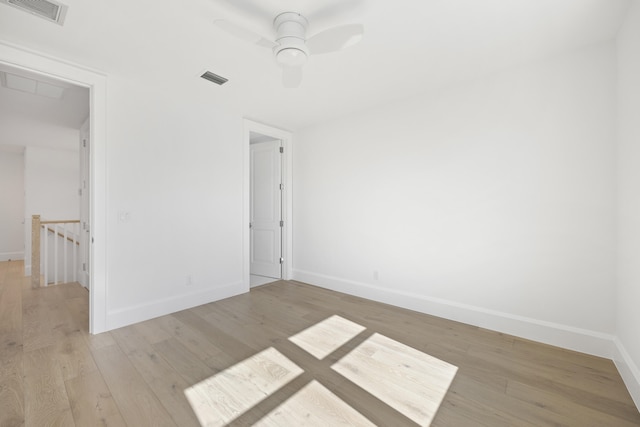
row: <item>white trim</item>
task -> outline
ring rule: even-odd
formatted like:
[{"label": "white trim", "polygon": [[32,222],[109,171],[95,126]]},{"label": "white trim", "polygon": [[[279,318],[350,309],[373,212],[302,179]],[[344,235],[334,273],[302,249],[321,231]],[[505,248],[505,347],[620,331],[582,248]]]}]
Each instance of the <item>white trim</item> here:
[{"label": "white trim", "polygon": [[0,63],[25,70],[34,72],[89,88],[90,96],[91,144],[91,171],[90,184],[91,236],[94,240],[92,247],[90,261],[90,320],[89,331],[94,334],[106,331],[107,271],[107,256],[106,197],[107,191],[106,136],[107,76],[101,72],[39,52],[5,42],[0,42]]},{"label": "white trim", "polygon": [[447,300],[383,288],[363,283],[296,269],[293,273],[294,280],[353,295],[472,325],[556,346],[597,356],[611,359],[614,351],[614,336],[603,333],[511,314]]},{"label": "white trim", "polygon": [[107,317],[107,323],[108,331],[168,314],[167,313],[167,307],[171,307],[172,312],[176,312],[194,307],[199,306],[208,301],[215,301],[245,293],[247,292],[243,283],[239,282],[212,289],[208,289],[203,291],[197,291],[175,297],[165,298],[117,310],[109,311]]},{"label": "white trim", "polygon": [[640,408],[640,369],[634,362],[621,341],[617,337],[614,339],[615,347],[615,352],[613,356],[613,360],[629,392],[637,407]]},{"label": "white trim", "polygon": [[2,262],[12,260],[24,260],[24,253],[23,251],[21,252],[8,252],[0,253],[0,262]]},{"label": "white trim", "polygon": [[243,281],[250,289],[250,235],[249,231],[250,213],[250,132],[254,132],[280,139],[284,148],[283,159],[283,179],[285,187],[283,194],[283,201],[284,209],[282,213],[284,222],[283,233],[283,279],[288,281],[292,276],[293,241],[292,236],[292,182],[293,140],[291,132],[270,126],[245,118],[243,122],[243,217],[242,221],[243,239],[242,251],[243,263]]}]

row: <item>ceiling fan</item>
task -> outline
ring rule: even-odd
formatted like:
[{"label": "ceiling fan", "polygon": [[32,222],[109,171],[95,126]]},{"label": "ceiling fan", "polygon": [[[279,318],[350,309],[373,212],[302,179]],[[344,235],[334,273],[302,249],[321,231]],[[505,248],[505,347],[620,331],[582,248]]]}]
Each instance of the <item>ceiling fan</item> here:
[{"label": "ceiling fan", "polygon": [[306,62],[309,55],[329,53],[337,51],[353,45],[361,40],[364,32],[363,24],[350,24],[333,27],[316,34],[307,39],[306,32],[308,25],[308,20],[298,12],[283,12],[276,16],[273,22],[273,26],[276,33],[275,41],[273,41],[241,26],[226,20],[217,20],[213,23],[221,29],[239,38],[266,48],[272,49],[276,61],[283,69],[283,86],[289,88],[295,88],[299,86],[302,80],[302,67]]}]

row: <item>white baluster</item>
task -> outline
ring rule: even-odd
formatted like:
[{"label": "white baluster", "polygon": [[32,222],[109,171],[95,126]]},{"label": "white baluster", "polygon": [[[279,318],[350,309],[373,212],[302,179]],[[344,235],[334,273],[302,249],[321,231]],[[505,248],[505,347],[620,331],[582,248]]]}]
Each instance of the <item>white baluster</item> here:
[{"label": "white baluster", "polygon": [[67,267],[68,259],[67,255],[68,237],[68,232],[67,225],[66,223],[62,225],[63,227],[64,232],[63,243],[63,264],[64,262],[63,270],[63,283],[67,283],[68,282],[67,273]]},{"label": "white baluster", "polygon": [[48,230],[46,225],[41,226],[42,230],[41,236],[45,237],[42,239],[44,247],[44,258],[43,256],[44,262],[44,269],[43,267],[44,273],[44,286],[48,286],[48,251],[49,253],[48,246]]},{"label": "white baluster", "polygon": [[77,283],[77,243],[79,234],[78,232],[78,228],[79,224],[78,223],[74,223],[72,227],[73,229],[73,243],[72,241],[73,249],[73,281]]},{"label": "white baluster", "polygon": [[54,284],[58,284],[58,225],[54,224],[53,228],[54,232],[53,236],[54,242]]}]

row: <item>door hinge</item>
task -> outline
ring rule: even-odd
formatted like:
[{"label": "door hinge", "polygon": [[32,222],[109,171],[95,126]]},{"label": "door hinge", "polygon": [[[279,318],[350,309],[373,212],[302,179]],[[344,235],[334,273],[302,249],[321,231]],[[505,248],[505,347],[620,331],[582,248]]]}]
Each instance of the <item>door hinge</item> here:
[{"label": "door hinge", "polygon": [[86,144],[87,140],[86,142],[86,139],[83,139],[83,147],[85,147],[85,149],[87,145]]},{"label": "door hinge", "polygon": [[280,261],[280,264],[283,264],[284,262],[284,258],[281,257],[279,261]]},{"label": "door hinge", "polygon": [[283,227],[284,226],[284,222],[282,219],[280,222],[280,227]]},{"label": "door hinge", "polygon": [[86,263],[83,263],[82,266],[82,271],[86,271]]},{"label": "door hinge", "polygon": [[280,153],[284,153],[284,147],[280,146],[282,147],[279,147],[279,151]]},{"label": "door hinge", "polygon": [[78,195],[81,196],[82,196],[82,189],[80,189],[82,188],[78,189]]},{"label": "door hinge", "polygon": [[279,186],[279,188],[281,191],[284,190],[284,184],[281,183]]}]

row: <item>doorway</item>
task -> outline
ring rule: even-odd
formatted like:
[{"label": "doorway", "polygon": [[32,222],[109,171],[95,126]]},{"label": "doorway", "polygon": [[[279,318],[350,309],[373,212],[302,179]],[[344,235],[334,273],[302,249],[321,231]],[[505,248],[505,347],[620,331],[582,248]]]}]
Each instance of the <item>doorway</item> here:
[{"label": "doorway", "polygon": [[284,188],[282,177],[282,161],[283,149],[281,140],[257,133],[250,132],[250,261],[251,286],[256,286],[278,280],[282,278],[282,229],[284,225],[282,214],[282,192]]},{"label": "doorway", "polygon": [[245,228],[244,268],[244,280],[247,287],[254,287],[282,279],[287,280],[291,275],[291,191],[291,133],[275,128],[245,119]]},{"label": "doorway", "polygon": [[88,240],[91,247],[88,258],[88,287],[90,291],[89,304],[89,330],[93,335],[107,330],[106,286],[106,177],[106,76],[79,66],[12,45],[0,43],[0,64],[86,88],[90,90],[90,100],[89,104],[91,125],[89,130],[91,150],[89,155],[90,175],[88,184],[89,192],[89,216],[90,230]]},{"label": "doorway", "polygon": [[[88,289],[88,256],[89,246],[81,231],[80,221],[84,219],[85,229],[89,224],[88,213],[82,218],[82,204],[88,207],[89,190],[88,186],[89,158],[82,153],[89,147],[90,93],[88,88],[44,74],[0,63],[0,108],[5,119],[0,144],[12,143],[22,150],[22,178],[12,184],[20,184],[22,208],[23,214],[21,219],[22,237],[21,248],[25,276],[32,276],[35,283],[40,283],[40,275],[44,278],[45,285],[69,282],[78,282]],[[42,237],[43,243],[42,248],[32,248],[32,219],[33,215],[39,215],[41,220],[49,222]],[[38,254],[34,266],[33,252]],[[18,200],[10,200],[9,204],[17,204]],[[3,214],[0,221],[7,220]]]}]

